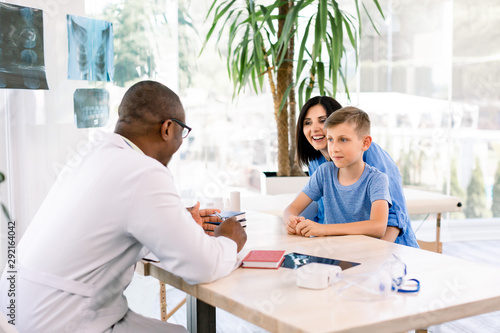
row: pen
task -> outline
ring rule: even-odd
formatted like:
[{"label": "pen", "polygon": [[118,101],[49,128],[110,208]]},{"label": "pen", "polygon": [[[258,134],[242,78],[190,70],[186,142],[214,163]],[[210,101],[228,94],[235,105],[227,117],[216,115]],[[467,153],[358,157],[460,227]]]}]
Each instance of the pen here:
[{"label": "pen", "polygon": [[[216,216],[222,221],[223,221],[227,218],[222,217],[222,215],[220,213],[216,212],[215,211]],[[218,221],[217,224],[220,224]]]},{"label": "pen", "polygon": [[[224,222],[227,219],[220,214],[221,213],[216,212],[215,211],[215,215]],[[222,223],[220,222],[206,222],[204,223],[215,225],[219,225]],[[239,222],[247,221],[244,218],[242,221]],[[243,228],[247,226],[245,225],[241,227],[243,227]]]}]

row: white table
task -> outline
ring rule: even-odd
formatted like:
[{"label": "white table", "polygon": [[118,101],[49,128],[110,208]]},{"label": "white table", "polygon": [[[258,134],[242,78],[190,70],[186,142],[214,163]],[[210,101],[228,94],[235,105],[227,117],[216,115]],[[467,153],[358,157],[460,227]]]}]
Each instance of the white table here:
[{"label": "white table", "polygon": [[297,287],[295,283],[295,271],[285,268],[273,269],[237,269],[227,277],[208,284],[190,285],[156,265],[148,264],[142,268],[150,275],[187,293],[193,297],[188,308],[188,328],[192,331],[215,332],[215,306],[272,332],[401,332],[425,327],[470,316],[500,310],[500,267],[471,262],[444,255],[391,243],[364,236],[346,236],[309,238],[286,234],[281,219],[271,215],[247,212],[247,227],[248,241],[239,256],[243,257],[248,251],[255,249],[274,249],[358,262],[362,264],[344,271],[346,275],[373,272],[395,253],[408,265],[408,277],[420,279],[421,291],[417,294],[398,294],[390,298],[371,302],[347,300],[338,295],[332,287],[322,290],[310,290]]}]

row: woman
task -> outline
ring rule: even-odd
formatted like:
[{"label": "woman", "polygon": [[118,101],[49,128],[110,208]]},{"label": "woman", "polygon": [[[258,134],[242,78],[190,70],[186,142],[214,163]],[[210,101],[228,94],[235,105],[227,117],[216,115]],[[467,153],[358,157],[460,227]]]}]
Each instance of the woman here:
[{"label": "woman", "polygon": [[[296,135],[298,160],[300,165],[308,165],[309,169],[309,174],[312,175],[323,162],[330,161],[328,152],[326,134],[322,126],[330,114],[342,107],[335,99],[327,96],[317,96],[308,100],[302,108],[298,118]],[[415,235],[411,227],[403,191],[401,176],[397,167],[389,154],[380,147],[376,143],[372,142],[370,148],[364,153],[363,160],[368,164],[387,174],[389,178],[389,186],[392,202],[392,206],[389,211],[388,227],[386,232],[382,239],[393,242],[419,248]],[[315,222],[324,223],[324,212],[323,199],[318,200],[318,213],[315,218]]]}]

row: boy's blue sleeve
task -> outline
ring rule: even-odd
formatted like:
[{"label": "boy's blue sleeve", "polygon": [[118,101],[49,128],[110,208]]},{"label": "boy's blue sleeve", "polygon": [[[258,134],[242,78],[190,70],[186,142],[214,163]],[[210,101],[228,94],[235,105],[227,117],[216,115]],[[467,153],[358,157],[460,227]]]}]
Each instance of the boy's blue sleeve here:
[{"label": "boy's blue sleeve", "polygon": [[323,195],[323,174],[322,170],[325,169],[321,166],[311,175],[309,180],[302,190],[309,198],[315,201],[319,200]]},{"label": "boy's blue sleeve", "polygon": [[371,204],[372,203],[377,200],[386,200],[391,208],[392,204],[391,198],[389,190],[389,181],[387,175],[383,173],[377,173],[374,177],[370,185],[369,190]]}]

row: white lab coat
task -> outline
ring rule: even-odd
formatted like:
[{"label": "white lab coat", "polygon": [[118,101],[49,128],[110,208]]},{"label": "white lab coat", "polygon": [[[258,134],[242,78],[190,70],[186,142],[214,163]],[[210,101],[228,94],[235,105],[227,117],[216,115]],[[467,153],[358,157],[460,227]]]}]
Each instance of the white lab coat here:
[{"label": "white lab coat", "polygon": [[[145,254],[144,246],[160,259],[164,268],[192,284],[212,281],[227,275],[234,269],[237,258],[237,247],[235,242],[225,237],[209,237],[194,221],[183,205],[175,187],[171,172],[158,161],[135,151],[117,134],[102,134],[102,140],[97,140],[88,154],[62,172],[20,242],[18,248],[18,290],[16,328],[21,332],[103,332],[121,319],[129,309],[123,291],[132,279],[135,263]],[[6,292],[3,287],[0,292],[3,298]],[[4,275],[2,285],[6,285]]]}]

